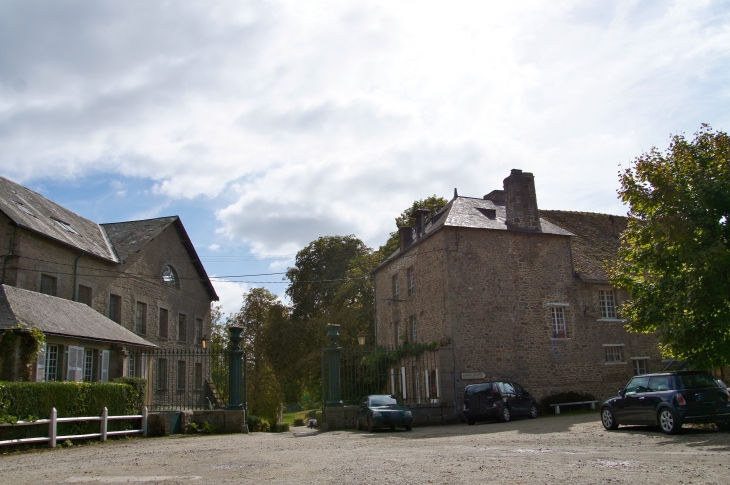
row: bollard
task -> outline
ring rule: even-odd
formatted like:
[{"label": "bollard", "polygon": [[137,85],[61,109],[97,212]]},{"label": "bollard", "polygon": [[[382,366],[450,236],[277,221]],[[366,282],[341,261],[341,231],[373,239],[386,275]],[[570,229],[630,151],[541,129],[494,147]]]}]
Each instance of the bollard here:
[{"label": "bollard", "polygon": [[101,436],[100,438],[102,442],[106,442],[107,440],[108,418],[108,409],[104,406],[103,410],[101,422],[100,427],[100,432]]}]

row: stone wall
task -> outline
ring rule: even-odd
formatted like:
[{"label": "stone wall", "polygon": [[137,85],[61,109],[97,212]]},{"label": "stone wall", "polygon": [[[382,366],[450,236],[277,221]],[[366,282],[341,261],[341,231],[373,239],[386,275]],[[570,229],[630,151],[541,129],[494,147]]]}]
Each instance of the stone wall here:
[{"label": "stone wall", "polygon": [[[375,275],[377,293],[376,314],[379,345],[393,346],[393,329],[396,322],[404,323],[412,314],[418,317],[418,339],[423,342],[436,341],[447,345],[439,351],[440,368],[439,373],[441,400],[452,404],[459,401],[466,385],[492,379],[515,380],[539,399],[558,392],[571,391],[590,393],[599,398],[614,395],[633,374],[633,357],[648,357],[648,372],[662,369],[661,357],[655,337],[651,335],[627,333],[621,320],[600,319],[597,290],[611,288],[607,284],[584,282],[573,275],[569,237],[536,232],[493,230],[446,227],[416,243],[401,256],[380,268]],[[553,338],[551,308],[558,305],[564,311],[567,333],[566,338]],[[623,353],[623,363],[607,365],[605,345],[620,345]],[[413,267],[416,275],[416,294],[408,296],[405,276],[408,267]],[[392,298],[392,275],[399,277],[402,302],[387,303],[386,298]],[[485,373],[485,379],[462,379],[464,373],[478,374]],[[629,297],[626,293],[617,292],[617,304]]]},{"label": "stone wall", "polygon": [[[88,255],[82,256],[78,261],[77,284],[92,288],[92,308],[108,316],[110,294],[122,296],[121,320],[120,324],[131,331],[137,333],[135,318],[137,301],[147,304],[146,332],[139,334],[147,340],[164,348],[194,348],[198,346],[194,341],[196,319],[202,319],[202,335],[210,335],[210,298],[173,225],[170,226],[121,265]],[[79,250],[59,244],[48,238],[23,229],[15,229],[4,214],[0,214],[0,251],[6,254],[12,244],[18,257],[8,262],[5,269],[5,284],[39,292],[41,273],[57,279],[56,296],[71,300],[74,293],[74,261],[81,254]],[[171,264],[177,270],[180,281],[180,290],[161,284],[160,277],[163,266]],[[161,307],[168,310],[168,338],[160,337],[159,315]],[[178,336],[178,319],[180,314],[186,315],[186,334],[184,342]]]}]

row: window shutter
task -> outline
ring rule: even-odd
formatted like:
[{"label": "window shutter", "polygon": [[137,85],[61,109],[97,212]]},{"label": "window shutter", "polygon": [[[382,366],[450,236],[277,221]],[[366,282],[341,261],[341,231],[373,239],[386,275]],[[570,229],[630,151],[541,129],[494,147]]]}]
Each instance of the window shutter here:
[{"label": "window shutter", "polygon": [[76,347],[76,354],[77,354],[76,358],[75,381],[78,382],[83,382],[84,353],[84,347]]},{"label": "window shutter", "polygon": [[102,350],[101,353],[101,375],[100,382],[108,382],[109,378],[109,370],[110,350]]},{"label": "window shutter", "polygon": [[76,380],[77,356],[77,347],[73,346],[68,346],[67,353],[67,375],[65,380],[71,382]]},{"label": "window shutter", "polygon": [[39,354],[37,358],[37,368],[36,381],[40,382],[45,381],[45,371],[46,349],[46,344],[44,343]]}]

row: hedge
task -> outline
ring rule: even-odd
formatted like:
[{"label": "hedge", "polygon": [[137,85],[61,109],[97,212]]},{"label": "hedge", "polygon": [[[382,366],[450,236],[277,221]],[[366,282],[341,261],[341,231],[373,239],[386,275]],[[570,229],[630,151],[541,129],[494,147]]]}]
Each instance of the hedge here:
[{"label": "hedge", "polygon": [[[56,407],[58,417],[100,416],[106,406],[109,415],[123,415],[138,414],[144,403],[144,384],[136,382],[95,383],[74,382],[0,382],[0,422],[14,422],[20,420],[26,421],[49,418],[51,408]],[[0,440],[39,436],[47,436],[47,424],[38,426],[0,427]],[[81,434],[99,432],[99,422],[81,422],[79,423],[58,423],[58,435]],[[126,421],[109,421],[109,431],[135,428],[139,423]],[[145,382],[142,378],[133,380]]]}]

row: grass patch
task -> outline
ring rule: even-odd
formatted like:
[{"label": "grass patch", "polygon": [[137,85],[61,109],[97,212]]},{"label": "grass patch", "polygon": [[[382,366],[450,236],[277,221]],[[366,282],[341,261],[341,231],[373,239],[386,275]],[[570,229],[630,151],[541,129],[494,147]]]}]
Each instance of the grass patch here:
[{"label": "grass patch", "polygon": [[288,413],[284,413],[282,422],[291,425],[289,426],[294,426],[294,419],[302,419],[306,424],[307,420],[307,416],[306,418],[307,411],[298,411],[300,412]]}]

